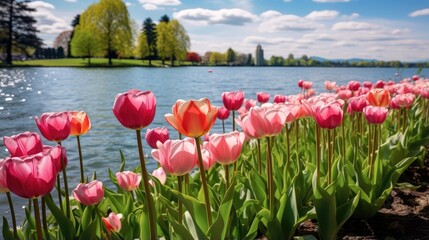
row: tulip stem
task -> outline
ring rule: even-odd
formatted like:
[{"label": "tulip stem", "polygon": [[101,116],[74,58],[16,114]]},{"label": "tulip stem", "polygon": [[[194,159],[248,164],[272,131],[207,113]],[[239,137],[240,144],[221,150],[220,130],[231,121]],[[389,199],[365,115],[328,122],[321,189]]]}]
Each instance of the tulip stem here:
[{"label": "tulip stem", "polygon": [[[343,163],[345,162],[346,154],[346,145],[345,128],[345,122],[343,118],[342,124],[341,122],[342,132],[342,159],[344,160]],[[344,118],[346,117],[342,117]]]},{"label": "tulip stem", "polygon": [[[290,163],[290,142],[289,129],[287,123],[286,125],[286,129],[285,127],[286,133],[286,145],[287,155],[286,170],[289,171]],[[287,176],[282,176],[285,177]]]},{"label": "tulip stem", "polygon": [[13,228],[14,236],[15,239],[18,239],[17,230],[16,220],[14,208],[12,199],[10,193],[11,192],[6,192],[7,197],[10,208],[11,215]]},{"label": "tulip stem", "polygon": [[140,129],[136,130],[138,148],[140,160],[141,169],[143,178],[144,190],[145,190],[146,202],[149,215],[150,231],[150,238],[153,240],[157,239],[156,227],[155,223],[156,224],[154,212],[153,201],[150,190],[149,183],[149,177],[146,169],[144,155],[142,144],[141,135],[141,131]]},{"label": "tulip stem", "polygon": [[333,147],[332,144],[331,129],[329,129],[327,130],[328,148],[328,185],[331,184],[332,180],[332,159],[333,155],[332,150]]},{"label": "tulip stem", "polygon": [[268,183],[269,203],[269,207],[271,219],[273,218],[274,214],[274,196],[273,179],[272,168],[271,149],[271,144],[270,137],[268,137],[266,138],[267,142],[267,151],[266,155],[267,163],[267,175]]},{"label": "tulip stem", "polygon": [[80,169],[81,183],[84,183],[85,181],[84,177],[83,160],[80,141],[80,136],[77,136],[77,141],[79,157]]},{"label": "tulip stem", "polygon": [[232,131],[235,131],[236,128],[235,123],[235,111],[232,111]]},{"label": "tulip stem", "polygon": [[203,189],[204,193],[206,209],[207,217],[209,227],[209,229],[212,224],[211,212],[211,208],[209,195],[204,168],[201,151],[200,141],[199,137],[195,137],[197,150],[198,156],[198,163],[200,171],[200,175]]},{"label": "tulip stem", "polygon": [[[182,209],[183,205],[182,207],[182,202],[179,197],[178,200],[178,220],[179,224],[182,224],[182,217],[183,211]],[[182,193],[182,184],[183,176],[177,176],[178,184],[178,189],[179,193]]]},{"label": "tulip stem", "polygon": [[[301,171],[300,170],[300,166],[299,151],[299,119],[297,119],[294,124],[295,126],[295,146],[296,156],[297,168],[297,172]],[[306,146],[305,143],[304,146]],[[306,150],[303,151],[306,152]],[[304,126],[305,128],[305,125]]]},{"label": "tulip stem", "polygon": [[[61,175],[57,174],[57,184],[58,198],[61,211],[64,212],[63,206],[62,203],[62,195],[61,191],[60,176]],[[31,208],[30,209],[31,211]]]},{"label": "tulip stem", "polygon": [[378,125],[374,125],[373,134],[372,146],[371,161],[369,173],[369,178],[372,179],[373,168],[375,161],[375,155],[376,147],[378,150]]},{"label": "tulip stem", "polygon": [[38,198],[36,197],[34,198],[33,199],[34,210],[35,222],[36,222],[37,238],[38,240],[42,240],[43,239],[42,228],[41,230],[40,213],[39,209]]},{"label": "tulip stem", "polygon": [[261,140],[259,139],[257,139],[257,151],[258,167],[258,172],[261,176],[262,172],[262,167],[261,152]]},{"label": "tulip stem", "polygon": [[320,186],[320,164],[321,160],[320,145],[320,128],[316,123],[316,170],[317,178],[316,176],[318,186]]},{"label": "tulip stem", "polygon": [[185,174],[184,178],[185,186],[185,194],[189,194],[189,190],[188,192],[189,186],[189,174],[187,174],[189,173]]},{"label": "tulip stem", "polygon": [[[66,169],[66,165],[64,160],[64,156],[62,154],[61,157],[61,167],[63,167],[63,171],[62,169],[63,175],[64,187],[65,192],[66,208],[66,215],[70,220],[70,205],[69,196],[68,183]],[[62,149],[62,145],[61,142],[58,142],[58,143],[61,147]]]},{"label": "tulip stem", "polygon": [[225,174],[226,188],[227,190],[229,187],[229,165],[224,165]]},{"label": "tulip stem", "polygon": [[47,235],[48,231],[47,219],[46,212],[46,206],[45,197],[44,195],[41,199],[42,211],[42,221],[43,229]]},{"label": "tulip stem", "polygon": [[223,133],[225,133],[225,124],[223,119],[222,121],[222,125]]}]

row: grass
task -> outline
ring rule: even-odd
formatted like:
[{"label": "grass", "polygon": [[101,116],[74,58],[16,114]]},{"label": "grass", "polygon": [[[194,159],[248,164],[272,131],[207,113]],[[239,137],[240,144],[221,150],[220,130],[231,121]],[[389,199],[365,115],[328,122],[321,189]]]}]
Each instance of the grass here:
[{"label": "grass", "polygon": [[[33,67],[109,67],[107,58],[91,58],[91,64],[88,64],[87,59],[77,58],[66,58],[62,59],[42,59],[19,61],[14,61],[13,64],[14,66]],[[112,67],[149,67],[149,60],[123,59],[112,59]],[[162,67],[162,60],[152,60],[152,66],[157,67]],[[190,66],[193,64],[190,62],[183,62],[179,65],[179,61],[175,61],[175,66]],[[165,65],[169,65],[171,61],[165,61]]]}]

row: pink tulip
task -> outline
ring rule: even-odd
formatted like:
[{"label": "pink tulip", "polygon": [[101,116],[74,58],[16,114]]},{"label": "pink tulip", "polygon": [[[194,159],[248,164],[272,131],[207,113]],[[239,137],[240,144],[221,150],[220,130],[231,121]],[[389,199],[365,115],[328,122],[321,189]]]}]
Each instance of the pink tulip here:
[{"label": "pink tulip", "polygon": [[285,116],[286,114],[285,124],[288,124],[294,122],[297,118],[297,116],[300,110],[300,106],[299,105],[291,104],[278,104],[274,105],[274,108],[279,109],[284,112]]},{"label": "pink tulip", "polygon": [[332,102],[321,106],[314,109],[313,110],[313,115],[318,125],[322,128],[329,129],[333,129],[337,127],[342,123],[343,117],[343,111],[340,105],[336,102]]},{"label": "pink tulip", "polygon": [[240,133],[237,131],[223,134],[212,134],[208,143],[208,148],[214,159],[219,163],[223,165],[228,165],[235,162],[239,157],[241,153],[243,144],[245,139],[244,133]]},{"label": "pink tulip", "polygon": [[303,88],[303,86],[304,80],[298,80],[297,84],[299,88]]},{"label": "pink tulip", "polygon": [[116,176],[118,183],[118,184],[123,191],[132,191],[138,188],[141,181],[142,177],[140,173],[136,173],[129,171],[126,171],[122,172],[118,172],[117,171]]},{"label": "pink tulip", "polygon": [[353,94],[352,91],[348,90],[339,90],[338,93],[337,92],[339,98],[345,100],[347,100],[352,97]]},{"label": "pink tulip", "polygon": [[353,97],[349,99],[349,105],[353,113],[354,112],[362,112],[364,108],[368,105],[369,105],[368,100],[367,102],[366,96],[361,96],[359,97]]},{"label": "pink tulip", "polygon": [[118,120],[124,127],[132,129],[139,130],[149,125],[153,120],[155,115],[156,109],[156,99],[153,93],[150,91],[143,92],[135,89],[131,89],[126,92],[117,95],[112,109],[115,116]]},{"label": "pink tulip", "polygon": [[270,97],[269,93],[263,92],[258,92],[257,95],[257,101],[260,103],[264,103],[268,102]]},{"label": "pink tulip", "polygon": [[151,153],[154,159],[159,162],[161,166],[167,174],[169,174],[177,176],[181,176],[191,172],[196,165],[198,157],[195,144],[195,139],[191,138],[186,138],[182,140],[168,140],[163,143],[157,142],[158,149],[153,149]]},{"label": "pink tulip", "polygon": [[50,113],[43,113],[39,119],[35,117],[36,124],[41,133],[47,140],[56,142],[60,142],[68,138],[69,134],[70,136],[71,128],[70,121],[68,112],[52,112]]},{"label": "pink tulip", "polygon": [[419,80],[419,75],[413,75],[412,78],[413,81],[415,81]]},{"label": "pink tulip", "polygon": [[48,146],[44,146],[43,149],[43,153],[46,154],[50,155],[52,158],[52,160],[55,165],[58,172],[63,171],[66,167],[68,163],[68,159],[66,153],[66,149],[63,147],[59,145],[58,145],[54,147]]},{"label": "pink tulip", "polygon": [[160,167],[156,169],[152,172],[152,176],[157,178],[160,182],[161,184],[165,184],[165,183],[167,179],[167,177],[165,172],[163,168],[161,167]]},{"label": "pink tulip", "polygon": [[5,146],[9,152],[12,157],[21,157],[35,154],[39,153],[43,151],[43,145],[40,137],[37,133],[31,132],[25,132],[20,134],[9,137],[4,135],[3,141]]},{"label": "pink tulip", "polygon": [[274,98],[274,103],[285,103],[287,99],[288,98],[284,95],[275,95]]},{"label": "pink tulip", "polygon": [[324,83],[325,87],[326,90],[330,91],[334,90],[336,86],[336,82],[329,81],[325,81]]},{"label": "pink tulip", "polygon": [[4,170],[4,159],[0,159],[0,192],[9,192],[9,188],[8,190],[5,174],[3,168]]},{"label": "pink tulip", "polygon": [[313,84],[313,83],[309,81],[305,81],[302,83],[302,87],[307,90],[311,89],[311,88]]},{"label": "pink tulip", "polygon": [[103,185],[101,181],[95,180],[86,184],[82,183],[80,183],[73,191],[73,195],[76,200],[82,204],[86,206],[94,205],[97,204],[103,199],[104,195]]},{"label": "pink tulip", "polygon": [[360,82],[358,81],[350,81],[348,84],[348,89],[351,91],[358,91],[360,87]]},{"label": "pink tulip", "polygon": [[106,227],[109,232],[113,231],[118,232],[120,231],[122,226],[121,223],[122,214],[117,214],[111,211],[107,218],[103,217],[102,216],[102,220]]},{"label": "pink tulip", "polygon": [[368,123],[373,124],[381,124],[386,120],[388,113],[388,109],[384,107],[368,106],[366,107],[365,107],[363,111],[366,119],[367,119]]},{"label": "pink tulip", "polygon": [[46,195],[51,192],[55,185],[56,176],[58,172],[50,154],[38,153],[38,154],[26,156],[22,158],[16,157],[9,157],[4,160],[3,173],[6,180],[6,184],[10,191],[23,198],[33,198]]},{"label": "pink tulip", "polygon": [[279,109],[276,109],[272,107],[254,107],[241,119],[236,119],[237,123],[242,129],[244,133],[248,136],[252,138],[259,138],[276,135],[282,131],[284,124],[286,120],[286,116],[284,112]]},{"label": "pink tulip", "polygon": [[202,149],[202,157],[204,169],[206,171],[213,167],[214,166],[216,162],[214,158],[214,157],[209,150],[209,145],[210,137],[209,135],[209,140],[204,142],[201,151]]},{"label": "pink tulip", "polygon": [[223,120],[229,119],[227,118],[230,116],[230,112],[227,108],[223,107],[219,107],[218,110],[218,116],[217,114],[218,119]]},{"label": "pink tulip", "polygon": [[374,88],[384,88],[385,83],[384,82],[383,80],[379,80],[375,83]]},{"label": "pink tulip", "polygon": [[372,83],[368,81],[365,81],[363,84],[364,87],[371,89],[372,87]]},{"label": "pink tulip", "polygon": [[421,97],[425,99],[429,99],[429,88],[427,87],[426,87],[422,89],[421,92]]},{"label": "pink tulip", "polygon": [[168,130],[166,127],[160,127],[152,129],[147,129],[146,133],[145,138],[148,144],[151,148],[157,148],[157,147],[156,143],[159,141],[162,143],[169,139],[169,135]]},{"label": "pink tulip", "polygon": [[241,91],[236,91],[232,92],[226,92],[222,93],[222,100],[225,107],[226,108],[231,111],[237,111],[242,106],[244,99],[244,93]]},{"label": "pink tulip", "polygon": [[393,98],[391,100],[392,105],[395,105],[401,107],[407,108],[411,107],[414,101],[415,97],[415,95],[410,93],[406,94],[399,94],[397,95]]}]

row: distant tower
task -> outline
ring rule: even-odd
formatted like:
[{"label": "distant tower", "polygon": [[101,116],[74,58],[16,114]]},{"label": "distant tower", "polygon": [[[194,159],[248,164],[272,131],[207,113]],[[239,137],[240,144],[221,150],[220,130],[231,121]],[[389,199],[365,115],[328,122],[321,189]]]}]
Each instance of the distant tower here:
[{"label": "distant tower", "polygon": [[255,58],[255,66],[263,66],[264,64],[264,52],[260,44],[258,44],[256,49]]}]

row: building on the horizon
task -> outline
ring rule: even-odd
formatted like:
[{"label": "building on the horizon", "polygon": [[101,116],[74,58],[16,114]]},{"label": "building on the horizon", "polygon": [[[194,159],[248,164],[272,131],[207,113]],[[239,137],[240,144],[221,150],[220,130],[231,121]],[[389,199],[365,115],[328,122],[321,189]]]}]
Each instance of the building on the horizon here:
[{"label": "building on the horizon", "polygon": [[255,56],[255,66],[263,66],[264,64],[264,52],[260,44],[258,44],[256,49]]}]

